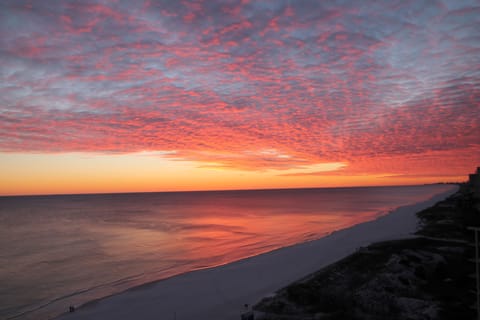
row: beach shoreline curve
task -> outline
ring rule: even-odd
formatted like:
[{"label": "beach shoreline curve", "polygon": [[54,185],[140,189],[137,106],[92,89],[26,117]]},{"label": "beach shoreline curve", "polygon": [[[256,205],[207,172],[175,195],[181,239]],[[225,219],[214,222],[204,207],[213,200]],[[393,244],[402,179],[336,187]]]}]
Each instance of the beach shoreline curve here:
[{"label": "beach shoreline curve", "polygon": [[331,233],[321,238],[285,247],[225,264],[189,272],[137,286],[120,293],[85,303],[73,313],[66,313],[54,318],[55,320],[86,319],[129,319],[133,318],[144,319],[198,319],[198,317],[213,319],[238,319],[244,304],[254,304],[262,298],[303,277],[343,258],[354,252],[359,248],[375,242],[412,237],[418,226],[417,212],[429,207],[458,191],[458,186],[453,186],[449,190],[438,194],[424,201],[400,207],[375,219],[354,225]]}]

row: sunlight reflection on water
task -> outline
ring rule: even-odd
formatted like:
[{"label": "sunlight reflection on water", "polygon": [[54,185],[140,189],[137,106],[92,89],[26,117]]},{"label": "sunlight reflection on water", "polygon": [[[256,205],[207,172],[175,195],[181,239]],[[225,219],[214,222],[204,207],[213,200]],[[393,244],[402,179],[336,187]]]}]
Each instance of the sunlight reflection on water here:
[{"label": "sunlight reflection on water", "polygon": [[50,196],[0,198],[0,302],[0,319],[26,312],[22,319],[44,319],[64,311],[66,305],[77,304],[122,291],[133,286],[197,269],[226,263],[292,244],[318,238],[333,231],[375,218],[396,207],[420,201],[446,190],[450,186],[435,185],[411,187],[356,188],[217,192]]}]

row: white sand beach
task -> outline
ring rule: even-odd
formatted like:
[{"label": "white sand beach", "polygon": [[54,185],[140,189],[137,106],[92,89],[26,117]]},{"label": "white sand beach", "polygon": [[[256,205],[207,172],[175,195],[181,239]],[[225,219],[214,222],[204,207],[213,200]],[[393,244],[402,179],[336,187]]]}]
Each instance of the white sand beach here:
[{"label": "white sand beach", "polygon": [[264,297],[271,294],[292,282],[320,269],[348,255],[361,247],[375,242],[410,237],[417,228],[418,222],[415,213],[430,206],[456,192],[459,187],[453,186],[449,191],[437,195],[427,201],[399,208],[385,216],[331,234],[321,239],[284,248],[214,268],[199,270],[142,286],[80,307],[73,313],[67,313],[57,318],[63,320],[92,319],[112,320],[123,319],[170,319],[187,320],[208,319],[239,320],[245,304],[254,304]]}]

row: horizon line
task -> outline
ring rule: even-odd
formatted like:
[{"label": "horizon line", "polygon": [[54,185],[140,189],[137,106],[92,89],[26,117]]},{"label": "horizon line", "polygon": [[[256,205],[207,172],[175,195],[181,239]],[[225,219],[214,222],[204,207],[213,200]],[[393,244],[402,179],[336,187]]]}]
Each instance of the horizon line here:
[{"label": "horizon line", "polygon": [[32,197],[55,196],[81,196],[110,195],[123,195],[140,194],[163,193],[195,193],[218,192],[253,191],[269,191],[292,190],[301,190],[324,189],[360,188],[369,188],[392,187],[407,187],[420,186],[444,184],[461,184],[466,182],[464,181],[457,182],[436,182],[430,183],[408,184],[384,185],[343,186],[317,187],[296,187],[290,188],[286,187],[272,188],[263,188],[229,189],[217,189],[207,190],[203,189],[193,190],[175,190],[153,191],[137,191],[115,192],[96,192],[88,193],[90,192],[80,193],[58,193],[44,194],[40,193],[36,194],[8,194],[0,195],[0,198],[13,197]]}]

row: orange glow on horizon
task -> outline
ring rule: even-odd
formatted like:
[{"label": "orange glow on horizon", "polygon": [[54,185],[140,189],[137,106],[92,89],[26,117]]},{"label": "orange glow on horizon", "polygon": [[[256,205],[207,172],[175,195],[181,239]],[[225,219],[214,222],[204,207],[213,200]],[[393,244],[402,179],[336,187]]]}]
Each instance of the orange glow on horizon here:
[{"label": "orange glow on horizon", "polygon": [[122,155],[105,155],[72,153],[70,154],[3,154],[0,163],[3,174],[0,184],[0,195],[66,194],[87,193],[155,192],[172,191],[225,190],[248,189],[303,188],[316,187],[369,186],[423,184],[427,183],[464,181],[467,176],[399,176],[388,174],[352,174],[347,171],[348,165],[344,163],[330,163],[283,170],[243,170],[220,167],[210,164],[168,159],[147,153],[141,153]]},{"label": "orange glow on horizon", "polygon": [[393,6],[389,1],[341,1],[272,1],[267,3],[244,1],[192,2],[117,1],[59,2],[18,0],[0,2],[0,10],[8,19],[0,20],[0,52],[2,56],[0,96],[0,194],[94,193],[199,190],[396,185],[463,181],[480,163],[480,40],[477,29],[480,3],[464,2],[440,5],[435,2],[400,1]]}]

